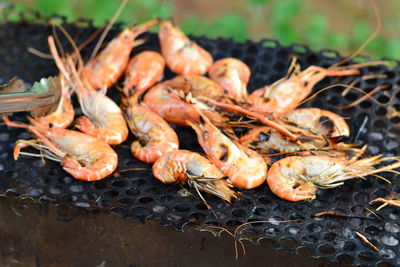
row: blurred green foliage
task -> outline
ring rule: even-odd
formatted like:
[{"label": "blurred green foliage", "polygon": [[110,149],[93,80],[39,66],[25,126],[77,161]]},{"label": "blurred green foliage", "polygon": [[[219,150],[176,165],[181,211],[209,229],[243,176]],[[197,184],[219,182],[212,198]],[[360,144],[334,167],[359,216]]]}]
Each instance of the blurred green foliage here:
[{"label": "blurred green foliage", "polygon": [[[265,37],[278,40],[284,44],[301,43],[309,45],[313,49],[317,50],[325,48],[343,51],[353,51],[357,48],[366,40],[373,30],[365,17],[358,18],[351,32],[347,34],[343,32],[332,32],[329,28],[329,22],[326,15],[322,13],[312,13],[308,1],[288,0],[247,0],[243,11],[239,13],[228,12],[211,21],[207,21],[198,14],[180,14],[180,25],[185,33],[197,35],[205,35],[213,38],[218,37],[230,37],[241,43],[249,38],[257,40]],[[85,18],[92,19],[97,27],[102,25],[111,18],[120,4],[120,0],[15,0],[10,2],[23,3],[18,6],[18,10],[22,10],[27,7],[41,12],[47,16],[58,14],[66,16],[68,21],[72,22],[79,18]],[[176,9],[172,1],[158,0],[130,0],[117,20],[128,25],[134,22],[140,22],[157,17],[164,18],[173,16]],[[399,37],[390,38],[376,37],[368,46],[365,53],[380,58],[400,59]],[[252,28],[260,27],[269,30],[255,38],[252,34]],[[398,29],[399,21],[392,21],[390,25],[394,30]]]}]

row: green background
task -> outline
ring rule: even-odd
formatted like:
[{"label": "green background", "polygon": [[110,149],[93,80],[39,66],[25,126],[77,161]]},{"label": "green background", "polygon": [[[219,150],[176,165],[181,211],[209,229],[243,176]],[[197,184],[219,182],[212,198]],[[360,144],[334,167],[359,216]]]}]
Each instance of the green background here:
[{"label": "green background", "polygon": [[[365,0],[243,0],[130,0],[123,11],[118,21],[128,24],[136,23],[156,17],[173,17],[183,30],[187,33],[212,37],[231,37],[240,42],[250,39],[255,41],[265,38],[276,39],[286,45],[294,43],[300,43],[308,45],[315,50],[325,48],[337,50],[344,54],[353,52],[365,41],[375,28],[376,22],[370,1]],[[92,18],[97,26],[102,25],[112,17],[121,2],[116,0],[15,0],[7,2],[17,6],[18,10],[30,9],[37,10],[47,16],[57,13],[66,16],[71,23],[78,18]],[[382,29],[379,35],[370,43],[362,54],[377,58],[400,59],[400,37],[399,33],[400,23],[400,17],[396,14],[400,7],[400,1],[394,0],[381,0],[376,2],[381,17]]]}]

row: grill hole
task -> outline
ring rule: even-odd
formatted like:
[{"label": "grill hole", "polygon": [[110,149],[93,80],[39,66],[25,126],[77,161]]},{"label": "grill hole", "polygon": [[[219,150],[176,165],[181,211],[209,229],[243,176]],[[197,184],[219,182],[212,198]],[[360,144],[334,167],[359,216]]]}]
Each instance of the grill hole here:
[{"label": "grill hole", "polygon": [[154,201],[153,198],[149,197],[141,197],[140,199],[139,197],[139,202],[143,204],[147,204],[152,202]]},{"label": "grill hole", "polygon": [[119,194],[119,192],[115,190],[108,190],[110,191],[106,191],[104,194],[104,196],[110,198],[114,198],[118,196]]},{"label": "grill hole", "polygon": [[113,181],[112,184],[112,186],[119,187],[124,187],[128,184],[126,182],[121,180],[116,180],[118,181]]},{"label": "grill hole", "polygon": [[153,211],[157,213],[164,213],[168,211],[168,207],[166,206],[161,205],[157,205],[153,207]]},{"label": "grill hole", "polygon": [[242,224],[242,222],[238,220],[228,220],[226,223],[227,226],[232,227],[237,227]]},{"label": "grill hole", "polygon": [[379,255],[386,259],[392,259],[396,257],[396,255],[394,251],[390,249],[380,249],[378,253],[379,253]]},{"label": "grill hole", "polygon": [[381,239],[384,244],[388,246],[397,246],[399,244],[399,240],[396,238],[392,236],[391,236],[386,235],[381,238]]},{"label": "grill hole", "polygon": [[358,253],[357,257],[362,261],[367,262],[371,262],[375,259],[375,255],[368,251],[363,251],[359,253]]},{"label": "grill hole", "polygon": [[264,231],[265,234],[274,236],[279,235],[280,231],[279,229],[272,227],[267,227],[269,228],[265,228]]},{"label": "grill hole", "polygon": [[85,202],[78,202],[74,203],[75,206],[81,208],[89,208],[90,206],[90,204]]},{"label": "grill hole", "polygon": [[376,129],[382,129],[386,127],[386,122],[383,120],[377,119],[379,120],[375,120],[373,123],[373,127]]},{"label": "grill hole", "polygon": [[375,112],[377,116],[385,116],[387,112],[387,109],[383,107],[378,107]]},{"label": "grill hole", "polygon": [[124,205],[128,205],[132,203],[133,201],[129,198],[121,198],[117,201],[120,203]]},{"label": "grill hole", "polygon": [[77,200],[77,196],[70,194],[66,195],[65,194],[62,198],[63,201],[68,202],[75,202]]},{"label": "grill hole", "polygon": [[327,254],[332,254],[336,251],[335,250],[332,246],[328,245],[321,245],[318,249],[320,253]]},{"label": "grill hole", "polygon": [[380,95],[377,99],[380,103],[385,104],[389,102],[390,100],[390,98],[384,95]]},{"label": "grill hole", "polygon": [[190,207],[188,205],[184,204],[177,204],[174,206],[174,210],[181,212],[185,212],[190,210]]},{"label": "grill hole", "polygon": [[136,196],[140,194],[140,191],[139,190],[135,188],[132,188],[125,191],[126,196],[127,195],[132,196]]},{"label": "grill hole", "polygon": [[246,217],[247,215],[247,211],[243,209],[236,209],[232,211],[232,215],[238,217]]},{"label": "grill hole", "polygon": [[347,251],[353,251],[358,247],[352,242],[344,242],[342,246],[341,245],[342,249],[343,249]]},{"label": "grill hole", "polygon": [[326,232],[328,233],[324,233],[322,237],[323,239],[329,242],[333,241],[336,237],[337,236],[336,234],[331,232]]},{"label": "grill hole", "polygon": [[290,227],[286,227],[285,230],[288,233],[292,235],[298,235],[300,231],[300,228],[293,226],[288,226]]},{"label": "grill hole", "polygon": [[49,192],[52,194],[58,195],[59,194],[62,192],[62,187],[57,185],[55,186],[50,186],[49,188]]},{"label": "grill hole", "polygon": [[254,214],[258,216],[263,215],[265,215],[267,213],[266,209],[262,208],[257,208],[254,210]]},{"label": "grill hole", "polygon": [[69,188],[70,191],[73,192],[77,193],[78,192],[82,192],[84,190],[83,186],[79,185],[71,185]]},{"label": "grill hole", "polygon": [[374,226],[369,226],[365,228],[365,232],[370,235],[373,236],[375,236],[379,234],[380,230],[380,229]]},{"label": "grill hole", "polygon": [[314,244],[316,242],[317,242],[318,239],[313,235],[305,235],[307,236],[303,236],[301,240],[304,242]]},{"label": "grill hole", "polygon": [[309,232],[313,233],[317,233],[321,231],[322,229],[322,228],[319,224],[315,223],[311,223],[307,225],[306,228]]},{"label": "grill hole", "polygon": [[182,220],[182,215],[174,213],[170,213],[172,214],[169,214],[166,216],[167,220],[177,223]]},{"label": "grill hole", "polygon": [[389,222],[385,224],[385,230],[392,233],[396,233],[400,232],[400,228],[399,224],[398,224],[394,222]]},{"label": "grill hole", "polygon": [[9,139],[9,133],[1,133],[0,136],[0,142],[7,142]]},{"label": "grill hole", "polygon": [[196,208],[200,210],[208,210],[208,208],[206,204],[201,202],[196,204]]},{"label": "grill hole", "polygon": [[106,184],[102,181],[97,181],[92,184],[94,187],[94,188],[98,190],[102,190],[102,189],[106,188]]},{"label": "grill hole", "polygon": [[341,264],[350,264],[352,263],[354,258],[352,256],[345,254],[341,254],[336,257],[337,261]]},{"label": "grill hole", "polygon": [[38,197],[42,195],[43,194],[43,190],[41,189],[32,188],[32,190],[31,188],[28,192],[28,195],[31,197]]}]

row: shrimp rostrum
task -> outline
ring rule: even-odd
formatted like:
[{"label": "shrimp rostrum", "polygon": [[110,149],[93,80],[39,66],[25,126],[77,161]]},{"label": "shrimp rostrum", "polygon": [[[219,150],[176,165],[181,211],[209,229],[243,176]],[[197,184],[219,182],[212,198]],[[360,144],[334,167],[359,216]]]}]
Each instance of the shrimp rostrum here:
[{"label": "shrimp rostrum", "polygon": [[197,191],[201,197],[199,190],[201,190],[214,195],[229,202],[230,202],[234,199],[238,198],[239,194],[232,189],[232,185],[226,181],[226,177],[206,158],[197,153],[185,150],[176,150],[165,154],[156,161],[153,166],[153,175],[158,179],[164,183],[172,183],[177,181],[186,182]]},{"label": "shrimp rostrum", "polygon": [[[7,117],[3,117],[4,122],[11,127],[25,128],[35,135],[37,139],[31,140],[19,140],[14,150],[14,158],[17,160],[20,154],[29,156],[44,157],[54,161],[60,162],[64,170],[70,174],[76,179],[86,181],[94,181],[102,179],[108,176],[116,169],[118,161],[118,157],[115,151],[105,142],[95,138],[79,132],[56,127],[47,127],[37,124],[32,119],[33,125],[30,125],[19,122],[12,122]],[[31,146],[41,151],[41,154],[22,152],[21,148]]]},{"label": "shrimp rostrum", "polygon": [[[332,157],[324,155],[313,155],[311,156],[293,156],[284,158],[274,163],[269,170],[267,176],[267,182],[272,192],[279,197],[286,200],[291,201],[311,200],[316,198],[316,194],[317,188],[333,188],[342,185],[345,180],[359,177],[360,178],[369,175],[373,175],[377,176],[376,173],[388,171],[393,171],[393,169],[400,168],[400,162],[399,158],[386,158],[379,155],[362,159],[348,159],[341,157]],[[377,169],[373,166],[388,160],[395,160],[395,163]]]}]

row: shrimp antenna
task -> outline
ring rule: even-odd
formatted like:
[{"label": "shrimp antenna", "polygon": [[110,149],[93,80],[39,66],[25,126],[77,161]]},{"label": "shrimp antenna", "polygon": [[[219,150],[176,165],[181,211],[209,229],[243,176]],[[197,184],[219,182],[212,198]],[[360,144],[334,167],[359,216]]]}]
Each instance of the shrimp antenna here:
[{"label": "shrimp antenna", "polygon": [[126,5],[128,1],[129,0],[123,0],[121,3],[121,4],[105,28],[104,32],[102,34],[91,55],[90,60],[94,60],[93,59],[97,54],[106,36],[109,32],[111,28],[114,24],[120,15],[123,9]]},{"label": "shrimp antenna", "polygon": [[63,26],[59,25],[57,26],[64,35],[70,43],[78,59],[79,67],[81,70],[83,67],[83,60],[80,53],[80,49],[78,47],[76,43],[71,36],[66,30]]},{"label": "shrimp antenna", "polygon": [[372,33],[362,45],[354,52],[348,57],[332,65],[330,68],[333,68],[344,64],[348,62],[354,58],[364,50],[366,46],[370,44],[373,39],[377,36],[381,29],[381,17],[378,9],[376,5],[375,0],[370,0],[371,5],[374,12],[375,17],[376,21],[376,26],[373,32]]}]

